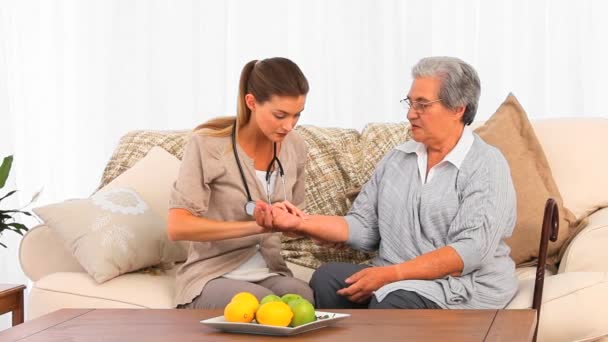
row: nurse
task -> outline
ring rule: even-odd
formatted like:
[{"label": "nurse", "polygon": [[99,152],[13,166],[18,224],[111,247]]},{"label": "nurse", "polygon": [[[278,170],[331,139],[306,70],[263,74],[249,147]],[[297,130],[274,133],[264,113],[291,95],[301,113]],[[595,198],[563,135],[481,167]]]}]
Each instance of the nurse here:
[{"label": "nurse", "polygon": [[293,277],[280,253],[281,248],[280,233],[275,233],[257,224],[253,216],[256,199],[279,205],[300,215],[304,204],[304,170],[307,152],[303,139],[293,130],[304,108],[309,86],[307,80],[298,66],[287,58],[271,58],[262,60],[254,60],[246,64],[241,73],[236,117],[218,117],[198,126],[193,132],[185,148],[179,175],[172,189],[168,222],[168,237],[174,241],[190,241],[187,261],[178,269],[176,280],[175,306],[182,308],[208,309],[224,307],[236,293],[246,291],[254,294],[259,300],[269,294],[282,295],[295,292],[313,303],[313,292],[306,283]]}]

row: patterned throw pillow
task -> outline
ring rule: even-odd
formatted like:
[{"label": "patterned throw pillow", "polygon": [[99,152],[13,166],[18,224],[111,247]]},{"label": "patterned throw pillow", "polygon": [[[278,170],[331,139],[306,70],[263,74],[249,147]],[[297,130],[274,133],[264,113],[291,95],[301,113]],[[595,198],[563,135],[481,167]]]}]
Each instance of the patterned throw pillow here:
[{"label": "patterned throw pillow", "polygon": [[[298,131],[305,139],[308,149],[308,159],[306,167],[306,210],[309,214],[332,215],[345,215],[352,204],[351,201],[363,184],[368,181],[376,165],[383,156],[394,147],[409,139],[409,123],[387,124],[368,124],[361,135],[356,130],[307,126],[298,127]],[[377,253],[365,253],[348,248],[342,249],[334,249],[318,246],[306,237],[293,239],[283,238],[283,255],[288,261],[304,266],[315,268],[326,262],[341,262],[364,263],[370,260]]]},{"label": "patterned throw pillow", "polygon": [[[359,145],[359,133],[354,129],[324,128],[309,126],[298,126],[297,131],[305,140],[308,150],[308,158],[306,166],[306,210],[307,214],[326,215],[343,215],[348,211],[350,204],[347,195],[347,191],[355,186],[358,172],[360,156]],[[282,254],[286,260],[304,266],[315,268],[325,262],[334,261],[354,262],[358,263],[370,259],[371,254],[359,252],[349,248],[343,249],[333,249],[316,245],[308,238],[293,238],[283,237]]]},{"label": "patterned throw pillow", "polygon": [[87,272],[100,284],[121,274],[160,264],[167,249],[167,242],[165,226],[161,219],[141,197],[137,192],[129,188],[115,188],[108,190],[102,190],[86,199],[71,200],[38,208],[33,210],[56,234]]},{"label": "patterned throw pillow", "polygon": [[134,165],[141,159],[155,146],[159,146],[176,157],[181,160],[183,153],[183,148],[187,141],[190,131],[184,130],[180,131],[133,131],[128,133],[121,138],[118,145],[104,170],[98,190],[102,188]]}]

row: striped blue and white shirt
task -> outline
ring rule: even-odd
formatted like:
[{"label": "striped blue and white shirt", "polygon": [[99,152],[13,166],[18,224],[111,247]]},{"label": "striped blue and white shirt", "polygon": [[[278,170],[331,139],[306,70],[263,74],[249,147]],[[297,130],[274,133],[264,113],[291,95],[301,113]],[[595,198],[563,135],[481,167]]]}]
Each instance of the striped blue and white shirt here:
[{"label": "striped blue and white shirt", "polygon": [[412,140],[395,148],[385,156],[363,188],[346,217],[349,228],[349,246],[364,251],[378,251],[378,255],[372,262],[376,267],[401,263],[445,246],[453,247],[463,260],[464,266],[461,276],[449,276],[434,280],[405,280],[387,284],[373,293],[380,302],[389,293],[396,290],[413,291],[433,301],[443,308],[458,309],[491,309],[504,308],[515,294],[517,287],[514,262],[509,255],[510,249],[504,240],[512,234],[516,218],[516,197],[508,164],[500,151],[486,143],[466,126],[459,141],[452,151],[426,175],[426,151],[425,146]]}]

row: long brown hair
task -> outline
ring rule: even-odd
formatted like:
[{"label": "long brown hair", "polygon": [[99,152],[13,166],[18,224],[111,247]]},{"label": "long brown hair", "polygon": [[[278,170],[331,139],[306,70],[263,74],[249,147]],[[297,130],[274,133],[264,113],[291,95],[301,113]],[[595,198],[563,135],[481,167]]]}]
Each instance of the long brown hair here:
[{"label": "long brown hair", "polygon": [[262,60],[253,60],[247,63],[243,68],[240,77],[236,116],[227,116],[214,118],[196,127],[194,131],[202,134],[221,137],[230,135],[234,124],[238,121],[238,127],[242,127],[249,122],[251,115],[251,110],[246,106],[245,97],[248,94],[252,94],[258,103],[263,103],[269,100],[273,95],[282,96],[295,96],[306,95],[309,90],[308,81],[298,66],[293,62],[287,58],[275,57]]}]

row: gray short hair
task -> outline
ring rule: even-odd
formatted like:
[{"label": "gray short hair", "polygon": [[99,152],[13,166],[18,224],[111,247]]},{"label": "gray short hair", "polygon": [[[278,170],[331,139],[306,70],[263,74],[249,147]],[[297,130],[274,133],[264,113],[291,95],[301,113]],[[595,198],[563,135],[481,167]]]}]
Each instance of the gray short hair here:
[{"label": "gray short hair", "polygon": [[465,111],[462,118],[462,122],[466,125],[470,125],[473,121],[475,117],[478,105],[480,94],[480,81],[477,72],[467,63],[457,58],[451,57],[428,57],[420,60],[412,69],[412,78],[427,77],[435,77],[441,79],[441,84],[439,96],[445,106],[451,109],[454,109],[459,106],[465,106]]}]

